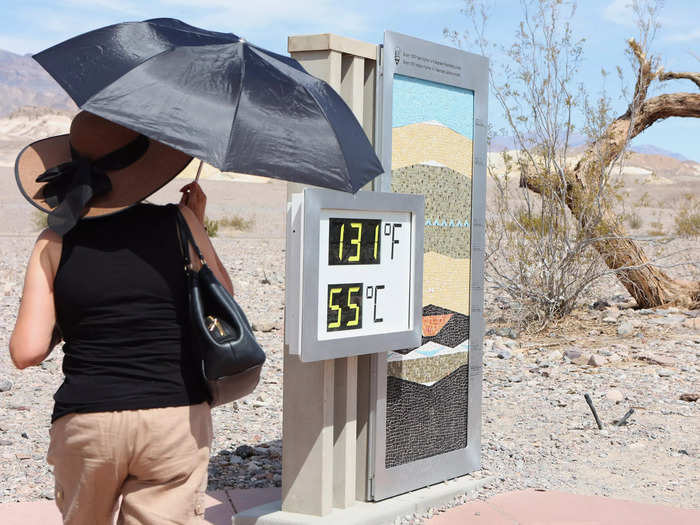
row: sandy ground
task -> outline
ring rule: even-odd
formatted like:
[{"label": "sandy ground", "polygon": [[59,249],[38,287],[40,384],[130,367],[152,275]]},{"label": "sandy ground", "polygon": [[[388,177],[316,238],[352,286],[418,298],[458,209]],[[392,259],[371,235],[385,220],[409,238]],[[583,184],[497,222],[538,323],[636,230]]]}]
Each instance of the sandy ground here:
[{"label": "sandy ground", "polygon": [[[700,391],[700,329],[697,311],[640,311],[629,308],[628,296],[616,281],[605,281],[594,289],[571,320],[539,335],[516,334],[506,337],[490,332],[485,339],[482,456],[484,469],[475,476],[494,475],[496,480],[473,497],[485,497],[500,491],[529,487],[566,490],[577,493],[606,495],[641,501],[662,502],[686,508],[700,508],[700,440],[700,403],[680,400],[680,396]],[[210,465],[210,488],[279,485],[281,477],[282,327],[284,302],[284,185],[276,182],[261,184],[205,180],[202,184],[209,197],[208,215],[214,219],[238,215],[254,219],[253,227],[246,232],[224,231],[213,241],[232,277],[238,296],[256,327],[270,358],[259,389],[246,400],[214,411],[215,438]],[[28,371],[14,371],[6,352],[0,352],[0,380],[11,383],[0,395],[0,502],[52,498],[52,476],[44,461],[53,393],[61,380],[61,351],[55,351],[49,361]],[[11,169],[0,168],[0,346],[6,348],[17,308],[24,268],[37,230],[32,218],[36,215],[16,190]],[[488,288],[485,309],[488,329],[499,327],[508,308],[508,299]],[[660,251],[684,250],[698,261],[697,239],[654,244]],[[176,200],[183,180],[177,180],[152,198],[156,203]],[[590,392],[606,426],[599,432],[582,397]],[[616,428],[610,423],[632,407],[636,410],[627,426]],[[594,299],[606,299],[610,305],[599,311],[591,307]],[[420,515],[404,522],[420,522]]]}]

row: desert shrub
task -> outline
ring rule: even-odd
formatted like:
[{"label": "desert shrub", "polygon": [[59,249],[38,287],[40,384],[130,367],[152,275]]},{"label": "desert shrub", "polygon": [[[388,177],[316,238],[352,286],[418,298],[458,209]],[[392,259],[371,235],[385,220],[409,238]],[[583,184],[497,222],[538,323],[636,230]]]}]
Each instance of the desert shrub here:
[{"label": "desert shrub", "polygon": [[676,224],[676,233],[681,236],[688,237],[695,237],[700,236],[700,212],[696,212],[694,213],[684,214],[677,216],[675,220]]},{"label": "desert shrub", "polygon": [[[582,59],[582,41],[577,40],[569,21],[568,6],[556,0],[544,1],[525,1],[521,3],[526,21],[519,25],[513,44],[500,50],[502,61],[493,63],[490,73],[490,88],[508,124],[504,133],[513,136],[515,144],[511,150],[502,152],[502,163],[489,162],[487,168],[495,187],[491,194],[486,225],[487,245],[485,267],[485,279],[510,297],[513,312],[527,328],[538,329],[571,313],[584,291],[607,270],[595,249],[597,240],[609,237],[622,220],[614,211],[622,197],[621,178],[613,179],[611,170],[601,163],[591,163],[598,183],[581,188],[571,183],[572,149],[570,138],[573,133],[585,133],[590,143],[600,138],[611,119],[609,98],[604,93],[593,102],[575,81]],[[467,36],[482,53],[488,56],[492,47],[484,35],[485,14],[484,5],[476,0],[468,0],[465,13],[474,25],[473,32]],[[459,33],[447,31],[447,35],[459,42]],[[575,115],[583,116],[582,126],[575,125]],[[578,218],[568,208],[573,202]]]},{"label": "desert shrub", "polygon": [[254,223],[254,219],[246,219],[238,215],[234,215],[226,217],[217,220],[208,218],[205,218],[205,226],[210,237],[216,237],[218,234],[219,228],[230,228],[241,231],[247,231],[251,229]]},{"label": "desert shrub", "polygon": [[662,224],[660,221],[654,221],[649,224],[649,225],[651,229],[648,231],[649,235],[656,236],[664,236],[668,233],[664,230],[663,222]]},{"label": "desert shrub", "polygon": [[639,229],[642,225],[643,223],[641,218],[640,215],[635,212],[632,212],[627,215],[627,221],[631,229]]},{"label": "desert shrub", "polygon": [[36,230],[43,230],[48,227],[48,214],[41,211],[37,209],[33,209],[32,214],[31,221]]},{"label": "desert shrub", "polygon": [[219,221],[215,220],[205,217],[204,221],[204,225],[209,237],[216,237],[218,233],[219,225]]},{"label": "desert shrub", "polygon": [[645,191],[643,195],[638,199],[637,206],[640,207],[651,207],[651,198],[648,192]]},{"label": "desert shrub", "polygon": [[675,218],[675,233],[680,236],[687,237],[695,237],[700,236],[700,212],[699,210],[700,204],[694,195],[690,194],[685,194],[681,203],[680,208]]},{"label": "desert shrub", "polygon": [[[515,183],[508,175],[499,177],[489,211],[490,218],[486,221],[488,242],[486,278],[510,295],[521,319],[536,328],[568,315],[575,306],[579,297],[605,270],[592,244],[600,233],[594,229],[602,226],[593,212],[589,223],[591,230],[586,231],[562,204],[566,191],[562,188],[534,199],[525,189],[509,187]],[[515,208],[512,197],[514,191],[529,205]]]},{"label": "desert shrub", "polygon": [[242,231],[246,231],[251,229],[254,223],[254,219],[247,219],[241,216],[237,215],[233,215],[231,216],[222,218],[218,221],[221,227],[226,227],[231,228]]}]

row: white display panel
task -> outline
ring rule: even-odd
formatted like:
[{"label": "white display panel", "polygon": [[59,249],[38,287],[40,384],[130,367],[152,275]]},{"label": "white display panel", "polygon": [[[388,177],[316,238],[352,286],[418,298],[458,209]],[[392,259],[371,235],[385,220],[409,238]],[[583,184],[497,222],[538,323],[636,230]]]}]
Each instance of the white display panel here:
[{"label": "white display panel", "polygon": [[[410,330],[412,320],[410,315],[412,280],[411,263],[412,251],[411,212],[385,212],[354,210],[334,210],[322,209],[320,213],[318,293],[318,340],[326,340]],[[334,259],[338,260],[344,258],[346,263],[330,264]]]},{"label": "white display panel", "polygon": [[417,347],[421,340],[421,316],[423,252],[424,198],[416,195],[387,194],[361,191],[354,195],[331,190],[305,189],[303,194],[293,194],[288,211],[287,238],[285,341],[290,353],[306,362]]}]

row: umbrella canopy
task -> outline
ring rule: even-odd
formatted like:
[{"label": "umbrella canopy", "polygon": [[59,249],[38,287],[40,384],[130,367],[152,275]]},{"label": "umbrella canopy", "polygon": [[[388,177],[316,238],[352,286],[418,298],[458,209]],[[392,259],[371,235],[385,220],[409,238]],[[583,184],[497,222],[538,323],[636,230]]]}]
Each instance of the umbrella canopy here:
[{"label": "umbrella canopy", "polygon": [[296,60],[256,47],[233,34],[203,30],[174,19],[163,18],[139,22],[128,22],[105,27],[75,37],[39,53],[33,57],[67,92],[80,108],[122,125],[205,161],[222,170],[258,175],[350,192],[354,192],[384,171],[362,128],[347,105],[328,84],[308,74]]}]

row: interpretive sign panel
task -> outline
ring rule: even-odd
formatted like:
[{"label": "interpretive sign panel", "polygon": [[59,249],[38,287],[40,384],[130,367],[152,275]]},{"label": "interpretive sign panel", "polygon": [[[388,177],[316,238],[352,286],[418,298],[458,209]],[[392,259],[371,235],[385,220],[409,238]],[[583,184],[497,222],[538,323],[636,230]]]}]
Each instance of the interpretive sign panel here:
[{"label": "interpretive sign panel", "polygon": [[381,190],[425,196],[424,264],[420,345],[389,351],[374,358],[376,377],[375,419],[376,437],[372,448],[369,498],[377,500],[458,476],[478,468],[480,439],[481,359],[485,185],[487,82],[488,67],[486,58],[396,33],[386,32],[382,58],[382,74],[378,87],[380,114],[378,135],[382,163],[392,170],[381,177]]},{"label": "interpretive sign panel", "polygon": [[306,362],[412,347],[420,343],[423,239],[424,217],[423,196],[361,192],[355,195],[328,190],[307,189],[292,198],[288,228],[292,247],[288,256],[288,274],[297,282],[288,283],[286,340],[291,354],[297,354]]}]

